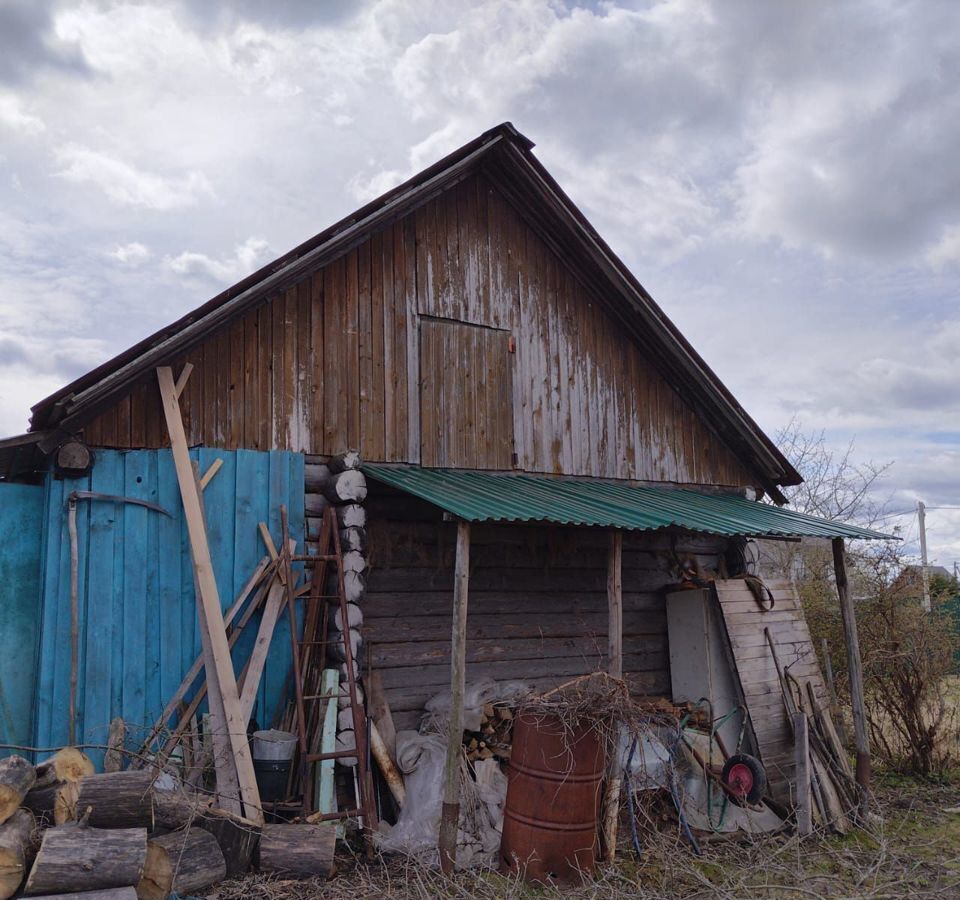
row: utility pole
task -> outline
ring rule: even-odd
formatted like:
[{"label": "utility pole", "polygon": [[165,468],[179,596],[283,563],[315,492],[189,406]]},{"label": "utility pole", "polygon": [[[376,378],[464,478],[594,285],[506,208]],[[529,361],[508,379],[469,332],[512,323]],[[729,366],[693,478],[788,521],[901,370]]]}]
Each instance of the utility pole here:
[{"label": "utility pole", "polygon": [[917,505],[918,517],[919,535],[921,554],[921,570],[923,601],[923,609],[928,612],[931,610],[931,601],[929,588],[928,571],[928,564],[925,521],[925,504],[919,500]]}]

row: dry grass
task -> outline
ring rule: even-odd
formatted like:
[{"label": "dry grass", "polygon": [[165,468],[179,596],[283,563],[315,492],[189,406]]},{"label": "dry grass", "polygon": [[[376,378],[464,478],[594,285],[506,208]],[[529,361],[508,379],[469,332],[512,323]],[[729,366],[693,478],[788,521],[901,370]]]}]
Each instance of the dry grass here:
[{"label": "dry grass", "polygon": [[336,900],[434,898],[493,900],[503,898],[586,898],[597,900],[631,897],[647,900],[655,898],[722,898],[728,900],[751,898],[960,898],[960,816],[943,810],[960,804],[960,790],[910,782],[881,786],[879,800],[885,823],[876,836],[857,831],[843,838],[814,837],[802,841],[794,836],[733,843],[707,844],[698,859],[673,834],[646,835],[642,858],[637,859],[628,845],[622,846],[617,864],[599,867],[593,879],[575,886],[535,888],[489,870],[471,871],[446,880],[438,872],[396,857],[369,862],[343,854],[338,859],[340,873],[328,882],[298,882],[257,875],[222,884],[207,895],[218,900],[295,900],[321,897]]}]

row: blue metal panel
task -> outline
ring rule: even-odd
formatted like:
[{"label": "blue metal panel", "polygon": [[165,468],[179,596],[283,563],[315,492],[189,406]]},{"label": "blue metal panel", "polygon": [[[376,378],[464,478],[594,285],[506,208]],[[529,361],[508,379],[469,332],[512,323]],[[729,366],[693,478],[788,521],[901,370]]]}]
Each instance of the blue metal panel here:
[{"label": "blue metal panel", "polygon": [[[78,505],[80,644],[77,738],[84,744],[105,744],[110,719],[121,715],[131,728],[131,744],[137,743],[137,732],[149,728],[200,651],[190,549],[170,450],[99,451],[90,476],[60,482],[49,475],[46,486],[45,545],[42,568],[42,635],[39,661],[35,742],[42,747],[66,743],[68,722],[70,622],[69,545],[67,531],[67,496],[76,489],[144,499],[162,506],[172,514],[172,519],[138,506],[82,499]],[[269,523],[276,544],[280,543],[279,505],[289,509],[291,536],[303,545],[303,455],[284,452],[194,450],[190,453],[203,473],[218,458],[223,464],[204,494],[209,541],[222,608],[228,608],[265,552],[256,527],[261,520]],[[276,631],[258,701],[258,721],[268,725],[281,700],[291,656],[289,632],[285,617]],[[249,653],[258,623],[254,618],[233,654],[238,673]],[[90,750],[96,762],[103,754]]]},{"label": "blue metal panel", "polygon": [[[44,489],[40,486],[0,483],[0,575],[0,743],[31,745],[32,737],[36,670],[35,663],[38,645],[41,577],[42,524],[44,504]],[[0,756],[13,752],[0,750]]]}]

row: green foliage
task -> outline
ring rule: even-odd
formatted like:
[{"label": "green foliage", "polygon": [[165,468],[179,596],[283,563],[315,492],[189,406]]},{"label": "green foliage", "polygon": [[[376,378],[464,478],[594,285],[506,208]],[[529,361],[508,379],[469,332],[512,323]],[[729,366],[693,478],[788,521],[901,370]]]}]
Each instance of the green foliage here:
[{"label": "green foliage", "polygon": [[[960,689],[954,676],[960,639],[953,609],[943,603],[934,603],[932,613],[923,611],[915,586],[905,575],[898,548],[892,546],[880,551],[852,556],[851,584],[854,596],[864,674],[864,685],[871,744],[878,757],[892,770],[928,778],[942,777],[956,767],[960,758]],[[827,639],[840,694],[848,695],[844,633],[834,586],[826,568],[814,564],[806,567],[806,575],[798,585],[812,634],[818,647],[822,637]]]}]

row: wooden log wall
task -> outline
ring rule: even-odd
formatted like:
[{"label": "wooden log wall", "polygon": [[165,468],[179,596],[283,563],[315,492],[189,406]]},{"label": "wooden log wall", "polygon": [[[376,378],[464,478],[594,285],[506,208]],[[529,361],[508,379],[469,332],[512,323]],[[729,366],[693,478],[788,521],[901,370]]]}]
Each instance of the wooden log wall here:
[{"label": "wooden log wall", "polygon": [[[759,482],[681,398],[599,301],[604,286],[585,286],[482,173],[468,178],[287,290],[249,311],[175,361],[175,369],[189,360],[196,368],[181,402],[190,443],[224,448],[289,449],[326,456],[358,448],[365,460],[498,469],[506,465],[527,471],[696,484],[740,486]],[[84,436],[92,445],[123,448],[162,446],[166,440],[156,384],[150,379],[87,425]],[[492,344],[500,355],[483,354],[482,366],[507,369],[510,377],[465,377],[468,359],[420,352],[424,325],[442,331],[444,321],[500,330]],[[449,396],[448,413],[470,408],[502,410],[508,423],[497,426],[504,439],[476,441],[479,418],[464,414],[455,440],[434,422],[437,395]],[[508,397],[480,396],[507,388]],[[446,339],[434,333],[434,345],[442,347]]]},{"label": "wooden log wall", "polygon": [[[471,564],[467,635],[467,678],[523,679],[543,688],[575,676],[607,667],[607,616],[606,586],[608,539],[605,530],[532,525],[476,524],[471,527]],[[438,511],[412,498],[372,492],[367,499],[368,556],[367,591],[363,604],[365,651],[373,671],[380,673],[397,728],[415,728],[426,700],[448,687],[452,597],[456,524],[441,521]],[[623,552],[624,674],[636,694],[669,696],[670,686],[664,586],[677,580],[669,537],[626,533]],[[724,542],[713,537],[681,542],[676,551],[684,558],[694,555],[703,566],[715,569]]]}]

